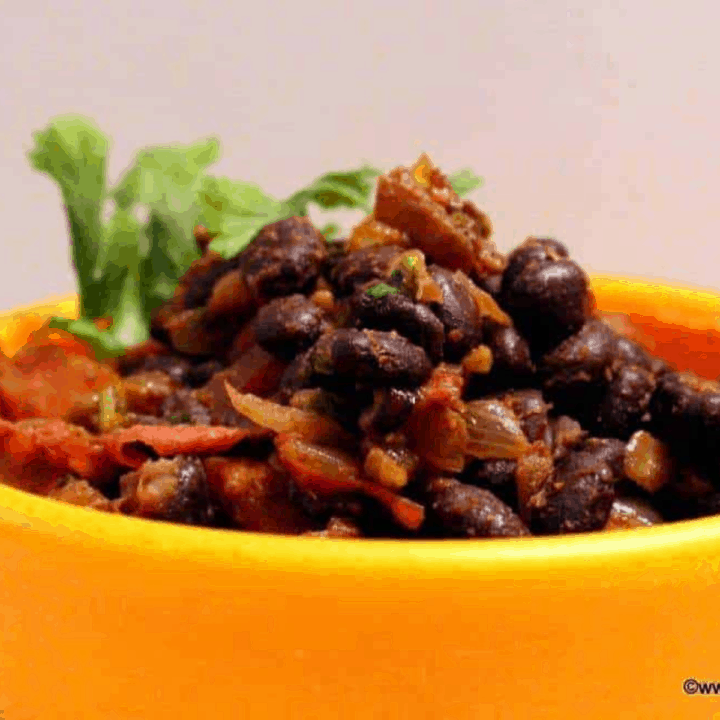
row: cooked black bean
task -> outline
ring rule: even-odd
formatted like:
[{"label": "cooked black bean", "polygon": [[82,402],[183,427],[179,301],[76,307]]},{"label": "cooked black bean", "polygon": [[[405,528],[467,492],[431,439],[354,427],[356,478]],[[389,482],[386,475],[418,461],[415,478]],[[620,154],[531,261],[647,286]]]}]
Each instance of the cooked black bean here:
[{"label": "cooked black bean", "polygon": [[558,411],[568,414],[580,420],[582,424],[590,427],[595,423],[599,406],[605,390],[604,372],[612,360],[615,343],[615,335],[608,326],[598,320],[591,320],[583,325],[579,332],[566,339],[551,352],[543,356],[538,365],[538,372],[542,380],[544,393]]},{"label": "cooked black bean", "polygon": [[323,526],[327,524],[332,517],[342,517],[352,519],[360,529],[363,536],[376,537],[407,537],[408,535],[399,528],[385,508],[374,498],[356,493],[341,493],[331,496],[318,496],[312,493],[298,489],[292,482],[290,488],[290,496],[297,503],[309,517]]},{"label": "cooked black bean", "polygon": [[175,425],[180,424],[211,425],[211,414],[208,408],[199,401],[194,395],[191,390],[185,389],[180,389],[168,397],[164,402],[162,408],[162,417],[167,423]]},{"label": "cooked black bean", "polygon": [[697,460],[698,439],[702,437],[701,398],[700,394],[679,372],[668,372],[659,377],[649,406],[650,412],[650,431],[669,444],[674,452],[684,461]]},{"label": "cooked black bean", "polygon": [[531,514],[530,527],[535,534],[558,534],[584,532],[598,530],[606,525],[615,496],[614,482],[620,477],[617,470],[616,448],[602,442],[598,444],[587,444],[579,450],[569,453],[557,462],[554,477],[530,502]]},{"label": "cooked black bean", "polygon": [[280,402],[287,403],[292,396],[297,390],[309,387],[313,372],[311,361],[311,349],[305,352],[296,356],[294,360],[289,364],[283,374],[278,391],[278,398]]},{"label": "cooked black bean", "polygon": [[504,327],[496,326],[489,329],[486,341],[492,352],[493,362],[491,373],[492,378],[497,384],[507,387],[522,387],[530,381],[535,369],[531,357],[528,343],[513,326]]},{"label": "cooked black bean", "polygon": [[397,429],[406,422],[410,415],[417,399],[417,393],[411,390],[398,388],[375,390],[373,405],[365,411],[361,417],[359,425],[361,430],[367,435],[374,436],[382,436]]},{"label": "cooked black bean", "polygon": [[361,289],[353,295],[350,304],[349,323],[357,328],[365,328],[386,331],[394,330],[415,344],[423,347],[432,361],[436,363],[442,361],[445,336],[443,325],[433,312],[425,305],[415,302],[402,293],[388,294],[380,297],[376,297]]},{"label": "cooked black bean", "polygon": [[404,250],[400,247],[389,245],[373,246],[349,253],[334,263],[329,274],[332,285],[338,297],[344,297],[352,294],[372,281],[385,281],[388,279],[390,263]]},{"label": "cooked black bean", "polygon": [[461,482],[483,488],[490,491],[499,499],[516,512],[518,508],[517,488],[515,474],[517,466],[517,461],[508,459],[488,460],[473,459],[466,467],[460,476]]},{"label": "cooked black bean", "polygon": [[255,334],[259,345],[268,352],[285,361],[290,361],[299,353],[306,352],[329,326],[320,308],[300,293],[273,300],[259,310],[254,322]]},{"label": "cooked black bean", "polygon": [[592,302],[587,275],[576,263],[569,259],[566,247],[554,240],[531,238],[510,254],[499,297],[500,304],[512,317],[521,332],[536,353],[545,352],[579,330],[591,315]]},{"label": "cooked black bean", "polygon": [[615,343],[614,358],[612,362],[623,365],[637,365],[649,371],[654,375],[659,375],[663,371],[667,369],[667,364],[661,359],[652,355],[638,343],[626,337],[618,336]]},{"label": "cooked black bean", "polygon": [[488,537],[521,537],[531,535],[523,522],[509,507],[489,491],[448,478],[440,478],[431,482],[428,488],[429,501],[428,508],[432,515],[430,522],[436,524],[445,536],[469,538]]},{"label": "cooked black bean", "polygon": [[326,244],[322,236],[306,217],[293,217],[265,226],[256,237],[239,256],[239,270],[246,283],[251,296],[260,304],[277,297],[308,292],[314,285],[327,256]]},{"label": "cooked black bean", "polygon": [[130,514],[184,524],[199,525],[212,525],[216,514],[216,508],[209,492],[205,471],[201,460],[194,456],[177,456],[172,459],[162,459],[147,462],[138,470],[123,477],[120,482],[121,498],[118,502],[121,510]]},{"label": "cooked black bean", "polygon": [[700,418],[702,433],[699,440],[702,444],[703,454],[708,454],[720,447],[720,392],[707,391],[700,394],[699,407]]},{"label": "cooked black bean", "polygon": [[185,380],[188,386],[192,388],[199,388],[206,384],[212,377],[216,373],[222,370],[225,366],[219,361],[214,359],[194,364],[189,368],[186,374]]},{"label": "cooked black bean", "polygon": [[714,513],[713,508],[715,502],[713,498],[717,493],[709,474],[699,468],[685,467],[667,483],[651,496],[653,505],[662,515],[665,520],[674,521],[695,518]]},{"label": "cooked black bean", "polygon": [[605,434],[627,439],[649,419],[648,407],[656,384],[654,376],[649,370],[637,365],[621,365],[614,370],[611,380],[600,403],[598,418],[599,425]]},{"label": "cooked black bean", "polygon": [[195,274],[183,297],[183,304],[186,309],[192,309],[203,306],[207,303],[212,293],[215,284],[224,276],[238,267],[240,261],[238,256],[224,262],[208,267],[206,271],[202,273]]},{"label": "cooked black bean", "polygon": [[551,441],[550,426],[548,412],[551,407],[544,400],[542,394],[539,390],[529,389],[505,394],[501,397],[505,404],[509,405],[520,422],[521,427],[529,442],[544,441],[549,445]]},{"label": "cooked black bean", "polygon": [[382,386],[418,386],[430,376],[432,366],[424,350],[396,333],[369,330],[339,329],[323,335],[310,351],[310,362],[317,382],[334,385],[361,382],[370,382]]},{"label": "cooked black bean", "polygon": [[187,380],[187,373],[193,366],[189,359],[175,355],[150,355],[137,362],[131,364],[124,364],[121,370],[121,374],[126,375],[137,372],[160,370],[168,374],[173,382],[180,384],[186,384]]},{"label": "cooked black bean", "polygon": [[502,288],[503,274],[501,273],[496,273],[483,277],[473,278],[473,279],[479,287],[487,292],[495,298],[499,296]]},{"label": "cooked black bean", "polygon": [[588,434],[575,419],[565,415],[553,419],[550,424],[551,446],[553,450],[553,455],[556,461],[566,455],[572,450],[575,449],[586,440]]},{"label": "cooked black bean", "polygon": [[456,278],[454,273],[438,265],[431,265],[428,270],[432,278],[440,288],[443,294],[443,303],[431,303],[430,307],[441,321],[445,331],[445,340],[444,349],[446,359],[451,362],[457,362],[470,350],[482,342],[483,334],[483,322],[474,299],[465,285]]},{"label": "cooked black bean", "polygon": [[617,482],[624,477],[624,461],[626,449],[626,442],[615,438],[601,438],[593,437],[587,439],[583,446],[583,450],[588,456],[592,455],[598,462],[602,461],[608,464],[612,471],[614,476],[613,482]]}]

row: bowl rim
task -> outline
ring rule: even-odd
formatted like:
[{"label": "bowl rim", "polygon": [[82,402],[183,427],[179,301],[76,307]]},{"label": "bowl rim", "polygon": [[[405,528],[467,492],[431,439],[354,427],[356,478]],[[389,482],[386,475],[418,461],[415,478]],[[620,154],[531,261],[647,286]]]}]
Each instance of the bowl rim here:
[{"label": "bowl rim", "polygon": [[[621,557],[636,556],[640,559],[669,548],[687,549],[720,542],[720,516],[681,521],[639,529],[542,537],[482,540],[370,539],[349,540],[276,535],[236,530],[213,529],[180,525],[96,511],[64,503],[0,484],[0,527],[20,533],[29,532],[135,555],[149,555],[163,559],[236,567],[239,560],[244,568],[260,562],[302,572],[313,568],[330,567],[337,572],[357,572],[363,567],[384,567],[389,571],[404,567],[407,562],[430,564],[451,562],[454,567],[506,569],[539,565],[546,569],[603,564]],[[591,273],[593,288],[601,292],[616,288],[646,299],[661,287],[668,300],[677,299],[695,306],[720,327],[720,319],[714,308],[720,300],[720,292],[652,278]],[[55,298],[0,314],[0,324],[29,312],[52,311],[61,304],[70,313],[77,299],[72,295]]]}]

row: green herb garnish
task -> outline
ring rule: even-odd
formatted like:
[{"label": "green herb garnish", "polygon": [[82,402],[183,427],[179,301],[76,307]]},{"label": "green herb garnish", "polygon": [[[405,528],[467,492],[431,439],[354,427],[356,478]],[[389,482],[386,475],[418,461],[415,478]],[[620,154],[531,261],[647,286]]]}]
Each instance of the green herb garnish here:
[{"label": "green herb garnish", "polygon": [[465,195],[480,187],[484,183],[483,179],[468,168],[466,168],[448,176],[448,180],[456,193],[461,196]]},{"label": "green herb garnish", "polygon": [[[109,139],[88,119],[78,116],[63,116],[52,121],[47,129],[34,134],[35,147],[28,155],[33,168],[50,176],[59,186],[70,229],[72,258],[77,274],[81,316],[76,320],[54,318],[51,325],[68,331],[91,343],[99,358],[122,354],[126,348],[148,340],[151,312],[171,297],[179,281],[199,252],[191,230],[196,225],[203,224],[214,237],[209,248],[229,259],[244,249],[265,225],[294,215],[307,216],[311,204],[322,210],[352,209],[370,213],[375,181],[382,171],[367,164],[351,171],[326,173],[284,200],[277,200],[253,183],[211,176],[206,169],[219,158],[219,143],[214,137],[189,145],[158,146],[142,150],[114,187],[109,186],[105,177]],[[480,179],[467,169],[449,177],[458,195],[467,193],[480,185]],[[381,283],[367,291],[377,298],[398,290]],[[321,231],[327,241],[338,236],[340,227],[327,224]],[[102,330],[95,321],[110,318],[111,326]]]},{"label": "green herb garnish", "polygon": [[381,298],[390,294],[398,294],[400,290],[384,283],[379,283],[371,287],[366,290],[367,294],[374,298]]}]

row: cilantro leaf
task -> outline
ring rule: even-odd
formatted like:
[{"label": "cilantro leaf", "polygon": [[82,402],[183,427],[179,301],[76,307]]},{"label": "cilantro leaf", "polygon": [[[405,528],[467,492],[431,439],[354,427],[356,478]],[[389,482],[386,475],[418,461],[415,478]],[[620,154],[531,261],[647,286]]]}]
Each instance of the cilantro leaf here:
[{"label": "cilantro leaf", "polygon": [[251,217],[256,216],[274,217],[286,210],[279,201],[265,193],[254,183],[234,181],[227,178],[218,178],[206,176],[203,181],[199,200],[202,211],[200,222],[212,233],[221,232],[223,219],[227,216]]},{"label": "cilantro leaf", "polygon": [[375,179],[383,171],[368,165],[364,165],[357,169],[341,172],[328,173],[319,177],[308,186],[293,194],[285,202],[293,215],[307,216],[309,204],[313,203],[325,210],[341,208],[360,209],[367,213],[371,212],[371,197]]},{"label": "cilantro leaf", "polygon": [[367,289],[366,292],[369,295],[374,298],[381,298],[390,294],[398,294],[400,290],[384,283],[378,283]]},{"label": "cilantro leaf", "polygon": [[48,175],[59,185],[72,237],[72,259],[77,274],[80,293],[81,312],[90,316],[100,316],[102,279],[97,267],[98,258],[103,246],[102,202],[105,194],[106,159],[108,148],[108,140],[92,122],[79,116],[70,115],[58,118],[44,131],[34,133],[35,148],[29,152],[30,164],[37,170]]},{"label": "cilantro leaf", "polygon": [[120,211],[128,209],[138,203],[149,209],[150,215],[144,235],[149,249],[142,275],[144,288],[153,302],[162,302],[170,297],[179,279],[199,253],[192,232],[201,214],[199,195],[204,183],[204,170],[210,164],[216,161],[219,155],[219,142],[211,138],[186,146],[161,146],[148,148],[138,153],[134,165],[127,171],[112,193]]},{"label": "cilantro leaf", "polygon": [[265,225],[292,215],[288,208],[279,201],[263,192],[256,184],[208,176],[204,178],[199,200],[202,210],[200,221],[210,232],[219,236],[211,241],[211,249],[227,258],[232,257],[242,251]]},{"label": "cilantro leaf", "polygon": [[[295,215],[306,216],[311,204],[322,210],[352,209],[370,213],[375,180],[381,171],[367,164],[350,171],[326,173],[282,202],[252,183],[208,176],[206,168],[218,158],[220,144],[213,137],[190,145],[150,147],[140,152],[115,187],[108,190],[105,171],[109,141],[91,121],[75,115],[56,118],[45,130],[34,134],[35,145],[29,156],[31,166],[52,178],[60,187],[72,241],[72,257],[78,278],[80,317],[76,320],[54,318],[52,326],[65,329],[90,342],[99,357],[118,355],[128,347],[148,340],[151,312],[172,296],[179,281],[199,252],[192,232],[195,225],[203,224],[214,237],[209,247],[230,258],[245,249],[265,225]],[[466,168],[448,178],[458,194],[465,194],[481,185],[481,179]],[[397,289],[382,282],[366,290],[373,298],[398,293]],[[328,241],[340,233],[338,225],[328,223],[321,231]],[[107,202],[113,205],[111,216],[105,220]],[[139,220],[138,210],[143,210],[148,220]],[[108,328],[105,323],[97,323],[98,318],[112,321]]]},{"label": "cilantro leaf", "polygon": [[219,143],[217,139],[211,138],[190,145],[162,146],[151,147],[139,152],[134,163],[117,184],[112,194],[120,209],[127,209],[135,203],[139,202],[152,206],[158,204],[166,206],[176,213],[184,213],[189,204],[195,204],[196,195],[203,183],[201,172],[209,165],[215,162],[219,156]]},{"label": "cilantro leaf", "polygon": [[263,227],[277,220],[288,216],[284,214],[280,214],[274,217],[270,216],[229,216],[223,219],[220,229],[220,235],[212,240],[210,244],[210,249],[220,254],[227,259],[233,257],[246,248],[254,239]]},{"label": "cilantro leaf", "polygon": [[143,260],[137,251],[137,238],[142,226],[128,210],[117,210],[105,229],[107,236],[107,245],[112,255],[107,261],[103,278],[105,287],[103,316],[112,320],[111,328],[100,330],[90,317],[82,316],[76,320],[55,317],[51,325],[68,331],[90,342],[99,358],[111,357],[122,353],[126,347],[146,341],[149,337],[150,307],[144,294],[140,276],[140,269]]},{"label": "cilantro leaf", "polygon": [[341,230],[341,228],[337,224],[331,223],[324,226],[320,231],[324,238],[329,241],[337,238]]},{"label": "cilantro leaf", "polygon": [[453,188],[458,195],[463,196],[471,192],[479,187],[484,183],[483,179],[468,168],[466,168],[449,175],[448,179]]}]

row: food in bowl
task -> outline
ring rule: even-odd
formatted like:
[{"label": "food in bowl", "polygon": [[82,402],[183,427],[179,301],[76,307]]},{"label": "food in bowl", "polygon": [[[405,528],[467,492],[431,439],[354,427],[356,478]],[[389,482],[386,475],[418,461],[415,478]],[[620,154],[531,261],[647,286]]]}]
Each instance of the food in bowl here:
[{"label": "food in bowl", "polygon": [[556,239],[530,237],[506,256],[492,243],[490,219],[471,202],[460,197],[447,177],[424,154],[413,166],[397,168],[379,177],[373,210],[343,239],[329,238],[302,213],[258,223],[233,246],[218,228],[194,226],[197,255],[169,294],[148,313],[149,337],[110,357],[100,354],[102,333],[128,326],[126,289],[149,278],[124,267],[117,313],[86,312],[89,319],[41,328],[13,357],[3,358],[0,376],[1,481],[29,491],[97,510],[191,525],[328,538],[515,538],[641,527],[720,512],[720,469],[714,448],[720,438],[720,385],[676,370],[598,315],[587,275]]}]

